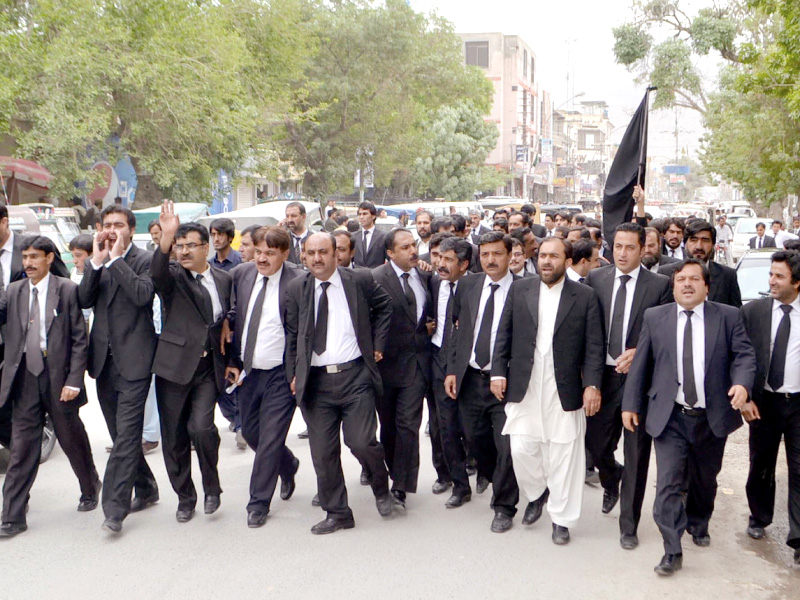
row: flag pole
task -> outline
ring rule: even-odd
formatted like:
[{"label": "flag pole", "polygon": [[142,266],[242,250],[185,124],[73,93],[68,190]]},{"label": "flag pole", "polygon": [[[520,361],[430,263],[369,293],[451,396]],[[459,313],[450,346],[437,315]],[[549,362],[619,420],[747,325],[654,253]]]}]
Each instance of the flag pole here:
[{"label": "flag pole", "polygon": [[[646,107],[641,129],[640,134],[640,140],[645,140],[649,121],[649,95],[651,91],[657,90],[657,86],[648,86],[646,90]],[[641,186],[642,180],[642,175],[646,167],[646,144],[642,143],[640,146],[640,151],[639,164],[637,178],[637,185]]]}]

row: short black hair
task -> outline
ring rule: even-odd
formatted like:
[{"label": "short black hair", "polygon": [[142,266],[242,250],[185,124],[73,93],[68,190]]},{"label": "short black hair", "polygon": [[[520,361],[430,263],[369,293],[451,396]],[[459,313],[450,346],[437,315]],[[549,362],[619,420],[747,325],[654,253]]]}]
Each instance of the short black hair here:
[{"label": "short black hair", "polygon": [[602,227],[601,223],[599,220],[595,219],[586,219],[584,223],[584,226],[588,228],[594,228],[601,229]]},{"label": "short black hair", "polygon": [[432,234],[436,234],[443,228],[448,228],[452,226],[454,227],[454,223],[453,219],[449,216],[444,216],[433,219],[431,226],[431,230]]},{"label": "short black hair", "polygon": [[772,225],[773,225],[777,224],[782,226],[783,224],[783,222],[782,221],[778,219],[774,219],[772,223]]},{"label": "short black hair", "polygon": [[555,226],[554,231],[561,234],[565,239],[569,232],[569,227],[565,226]]},{"label": "short black hair", "polygon": [[235,236],[235,224],[230,218],[217,218],[212,221],[209,226],[209,231],[215,230],[219,233],[225,234],[231,240],[233,240]]},{"label": "short black hair", "polygon": [[517,240],[524,245],[527,234],[532,234],[532,230],[528,227],[522,227],[518,228],[510,233],[509,234],[510,237]]},{"label": "short black hair", "polygon": [[756,225],[756,229],[760,227],[764,227],[766,230],[766,226],[764,222],[757,222]]},{"label": "short black hair", "polygon": [[705,263],[695,258],[686,258],[677,265],[671,276],[671,285],[674,289],[675,276],[680,272],[683,271],[686,266],[691,265],[697,265],[701,267],[704,280],[707,287],[710,287],[710,273]]},{"label": "short black hair", "polygon": [[665,220],[664,231],[666,231],[670,226],[674,226],[678,228],[682,231],[684,231],[686,226],[684,220],[680,218],[676,217],[671,217]]},{"label": "short black hair", "polygon": [[530,224],[530,220],[531,222],[530,216],[526,213],[521,211],[517,211],[509,215],[509,221],[511,217],[519,215],[522,219],[522,223],[523,227],[528,227]]},{"label": "short black hair", "polygon": [[8,210],[6,205],[4,204],[0,204],[0,219],[9,217],[8,216]]},{"label": "short black hair", "polygon": [[493,227],[496,226],[502,227],[501,228],[505,231],[503,232],[508,233],[508,220],[505,218],[500,217],[502,218],[497,218],[493,220]]},{"label": "short black hair", "polygon": [[298,202],[291,202],[286,205],[285,210],[286,211],[291,208],[298,208],[301,215],[305,215],[306,211],[305,207],[302,203]]},{"label": "short black hair", "polygon": [[[411,235],[410,231],[402,227],[398,227],[391,230],[387,235],[385,239],[385,248],[388,252],[389,250],[394,251],[395,241],[396,237],[401,233],[406,233]],[[413,234],[412,237],[413,240]]]},{"label": "short black hair", "polygon": [[800,239],[792,239],[784,241],[784,249],[794,251],[800,251]]},{"label": "short black hair", "polygon": [[503,242],[507,252],[511,253],[511,238],[505,233],[495,231],[491,231],[483,234],[480,236],[478,244],[479,247],[487,244],[499,242]]},{"label": "short black hair", "polygon": [[242,237],[246,235],[250,235],[252,239],[252,234],[257,230],[262,227],[262,225],[256,224],[247,227],[243,230],[241,232],[240,237]]},{"label": "short black hair", "polygon": [[128,208],[118,204],[113,204],[106,207],[101,211],[100,216],[101,224],[107,215],[115,213],[125,215],[128,225],[131,229],[135,229],[136,225],[136,219],[134,213]]},{"label": "short black hair", "polygon": [[451,250],[453,250],[459,262],[467,261],[469,263],[472,257],[472,244],[465,239],[451,235],[444,239],[443,239],[439,247],[440,252],[445,252]]},{"label": "short black hair", "polygon": [[528,214],[529,218],[535,216],[537,212],[535,205],[528,203],[520,207],[519,211]]},{"label": "short black hair", "polygon": [[82,199],[78,196],[73,196],[70,200],[73,205],[82,205],[83,203]]},{"label": "short black hair", "polygon": [[373,216],[377,216],[377,210],[374,204],[368,201],[363,201],[358,206],[358,210],[368,210]]},{"label": "short black hair", "polygon": [[209,242],[209,230],[204,225],[193,222],[180,224],[176,232],[175,237],[177,239],[186,237],[189,232],[198,232],[202,242],[206,244]]},{"label": "short black hair", "polygon": [[355,248],[356,242],[356,236],[348,231],[340,229],[336,229],[331,233],[336,237],[346,237],[349,241],[351,252]]},{"label": "short black hair", "polygon": [[576,264],[584,259],[591,260],[593,252],[597,250],[597,245],[592,241],[582,239],[572,244],[572,256],[573,264]]},{"label": "short black hair", "polygon": [[771,254],[771,259],[772,263],[780,262],[781,263],[786,263],[791,272],[791,280],[792,284],[800,282],[800,254],[793,250],[781,250]]},{"label": "short black hair", "polygon": [[348,220],[347,223],[347,227],[348,231],[354,233],[359,231],[360,230],[360,226],[357,220]]},{"label": "short black hair", "polygon": [[416,212],[414,216],[414,220],[417,220],[416,219],[419,215],[424,214],[428,215],[429,219],[433,222],[434,217],[433,213],[429,210],[425,209],[421,209]]},{"label": "short black hair", "polygon": [[454,230],[458,233],[462,233],[466,230],[467,220],[465,216],[461,214],[457,213],[450,214],[450,218],[454,226]]},{"label": "short black hair", "polygon": [[542,251],[542,247],[547,243],[555,242],[559,242],[562,244],[565,254],[566,259],[573,259],[573,247],[572,243],[565,238],[560,238],[555,236],[551,236],[543,240],[540,246],[540,252]]},{"label": "short black hair", "polygon": [[73,237],[68,244],[68,248],[71,252],[77,249],[83,250],[90,255],[93,253],[93,239],[91,235],[87,234],[80,234],[80,235]]},{"label": "short black hair", "polygon": [[684,240],[685,242],[700,232],[706,231],[710,232],[713,243],[716,243],[716,228],[707,221],[702,219],[695,219],[686,225],[684,232]]},{"label": "short black hair", "polygon": [[567,221],[567,222],[571,222],[571,217],[569,212],[565,211],[559,211],[555,213],[554,217],[559,217]]},{"label": "short black hair", "polygon": [[585,225],[586,222],[588,218],[585,214],[581,213],[579,213],[574,215],[573,220],[577,225]]},{"label": "short black hair", "polygon": [[23,238],[20,245],[20,249],[23,251],[33,248],[35,250],[42,250],[46,255],[52,253],[58,255],[58,250],[54,242],[47,237],[42,235],[30,235]]},{"label": "short black hair", "polygon": [[337,226],[341,226],[343,224],[347,223],[349,220],[348,216],[345,214],[337,214],[333,219]]},{"label": "short black hair", "polygon": [[646,243],[646,233],[643,227],[637,223],[625,222],[617,226],[614,232],[614,236],[620,232],[633,233],[637,235],[641,247],[643,248]]},{"label": "short black hair", "polygon": [[160,229],[160,223],[159,219],[154,219],[149,222],[148,227],[148,232],[151,232],[154,226],[158,226]]},{"label": "short black hair", "polygon": [[455,237],[453,233],[449,232],[440,232],[432,235],[430,239],[429,246],[429,250],[438,247],[446,239],[450,238]]}]

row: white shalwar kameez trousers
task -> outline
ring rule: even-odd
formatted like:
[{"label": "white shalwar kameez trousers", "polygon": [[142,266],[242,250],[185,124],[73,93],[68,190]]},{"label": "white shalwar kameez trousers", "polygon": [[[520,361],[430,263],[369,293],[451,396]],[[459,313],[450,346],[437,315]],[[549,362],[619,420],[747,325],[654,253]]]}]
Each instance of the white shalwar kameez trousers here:
[{"label": "white shalwar kameez trousers", "polygon": [[538,326],[534,359],[530,381],[525,395],[520,403],[507,403],[505,407],[507,420],[502,433],[509,435],[514,470],[520,491],[529,502],[535,501],[549,488],[547,509],[553,523],[566,528],[574,527],[580,518],[585,474],[585,442],[586,418],[583,410],[563,411],[556,386],[552,347],[556,317],[564,284],[563,280],[551,288],[541,282],[539,293]]}]

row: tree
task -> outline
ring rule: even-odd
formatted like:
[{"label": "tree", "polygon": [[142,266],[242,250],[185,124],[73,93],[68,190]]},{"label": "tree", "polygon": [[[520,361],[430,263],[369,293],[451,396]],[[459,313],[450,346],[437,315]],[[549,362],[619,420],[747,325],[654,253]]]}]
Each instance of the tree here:
[{"label": "tree", "polygon": [[416,159],[414,177],[417,183],[417,193],[431,197],[442,197],[450,201],[470,200],[476,191],[497,186],[497,172],[483,163],[496,144],[499,134],[496,125],[484,121],[483,112],[467,101],[451,106],[443,106],[433,112],[424,125],[426,148],[425,155]]},{"label": "tree", "polygon": [[469,101],[482,113],[488,112],[491,100],[491,85],[478,68],[465,66],[461,41],[453,32],[451,24],[435,16],[428,16],[415,12],[402,0],[386,0],[384,5],[358,0],[338,0],[318,7],[309,22],[315,49],[302,77],[293,87],[293,106],[276,135],[281,144],[282,157],[304,173],[303,192],[312,195],[353,191],[353,175],[357,169],[372,169],[376,186],[389,186],[398,171],[411,167],[427,148],[424,124],[431,111],[457,98]]}]

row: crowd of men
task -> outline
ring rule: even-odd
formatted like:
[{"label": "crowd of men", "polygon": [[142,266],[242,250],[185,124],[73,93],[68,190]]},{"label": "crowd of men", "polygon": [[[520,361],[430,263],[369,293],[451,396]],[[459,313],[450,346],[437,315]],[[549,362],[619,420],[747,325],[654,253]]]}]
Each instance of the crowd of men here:
[{"label": "crowd of men", "polygon": [[[246,524],[253,528],[265,525],[277,487],[282,500],[292,498],[299,461],[285,444],[296,405],[305,421],[318,490],[313,502],[326,513],[311,533],[326,534],[356,526],[342,469],[340,436],[362,467],[360,483],[371,488],[381,518],[403,511],[418,491],[423,405],[427,402],[435,480],[431,492],[449,495],[443,506],[457,510],[473,497],[491,486],[492,533],[508,532],[520,507],[524,526],[533,526],[547,509],[554,544],[566,545],[581,516],[585,482],[600,481],[603,514],[618,506],[621,548],[636,549],[652,448],[656,457],[657,483],[653,514],[666,548],[655,572],[669,576],[682,567],[684,531],[697,546],[706,546],[726,440],[746,420],[750,423],[749,536],[760,540],[774,517],[776,456],[783,437],[789,464],[789,545],[800,563],[800,254],[790,241],[772,256],[769,296],[743,307],[734,270],[713,260],[718,229],[703,219],[650,221],[642,212],[643,194],[637,189],[637,216],[604,241],[599,220],[559,212],[536,225],[534,205],[496,212],[490,228],[479,211],[437,217],[424,210],[414,215],[417,237],[402,224],[390,230],[376,228],[377,209],[368,201],[358,206],[358,232],[336,224],[330,231],[310,232],[302,203],[289,203],[281,226],[250,227],[241,233],[240,253],[230,248],[234,224],[221,218],[210,226],[180,222],[171,202],[164,201],[153,253],[132,245],[135,215],[120,205],[105,207],[78,285],[53,268],[58,251],[45,237],[18,237],[9,231],[7,213],[0,206],[0,319],[5,347],[0,403],[12,406],[11,457],[3,488],[2,538],[25,532],[28,497],[37,472],[44,413],[51,414],[57,437],[80,483],[79,512],[102,506],[105,530],[118,535],[127,516],[159,501],[159,489],[141,449],[144,407],[154,373],[165,465],[177,502],[177,522],[192,520],[199,497],[191,472],[191,451],[197,451],[205,514],[219,510],[223,490],[218,471],[220,437],[213,418],[217,403],[254,453]],[[96,381],[97,395],[114,445],[101,484],[78,409],[85,403],[84,370]],[[154,327],[153,297],[160,301],[159,334]],[[81,309],[94,311],[90,330]],[[621,439],[624,462],[614,458]]]}]

